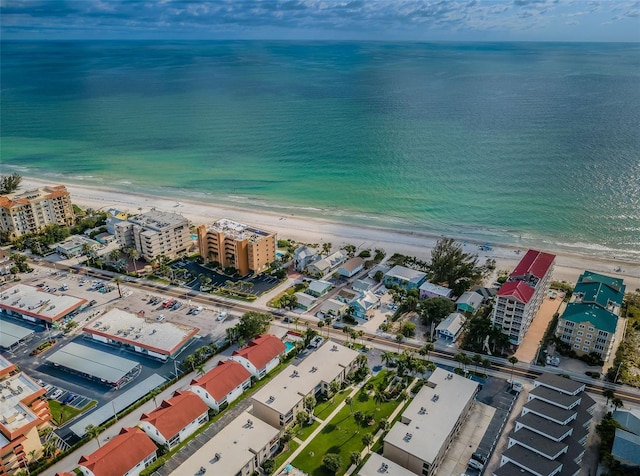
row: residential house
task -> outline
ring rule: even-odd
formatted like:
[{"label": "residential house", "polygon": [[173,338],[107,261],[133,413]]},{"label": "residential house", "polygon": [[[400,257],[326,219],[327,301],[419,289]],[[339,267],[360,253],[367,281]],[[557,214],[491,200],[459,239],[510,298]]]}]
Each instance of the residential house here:
[{"label": "residential house", "polygon": [[305,291],[305,293],[315,297],[320,297],[327,293],[332,287],[332,284],[328,282],[320,280],[312,280],[309,285]]},{"label": "residential house", "polygon": [[277,428],[285,428],[294,422],[296,414],[304,410],[304,398],[309,395],[317,396],[323,393],[328,393],[330,383],[334,381],[343,382],[351,371],[355,369],[358,352],[338,344],[328,342],[318,348],[297,365],[290,365],[277,375],[268,383],[256,392],[251,398],[253,409],[252,413],[258,418]]},{"label": "residential house", "polygon": [[308,265],[314,261],[315,261],[318,254],[318,251],[314,248],[309,247],[305,246],[301,246],[294,251],[293,260],[295,271],[303,272]]},{"label": "residential house", "polygon": [[362,279],[357,279],[353,282],[352,287],[353,291],[362,292],[369,291],[376,287],[378,284],[374,279],[368,278]]},{"label": "residential house", "polygon": [[452,342],[456,340],[462,330],[465,320],[465,316],[459,312],[452,313],[443,320],[440,323],[436,328],[436,333],[438,338],[442,338]]},{"label": "residential house", "polygon": [[337,272],[340,276],[351,278],[363,269],[365,263],[364,259],[359,257],[355,257],[350,259],[343,263],[338,267]]},{"label": "residential house", "polygon": [[634,468],[640,467],[640,412],[636,409],[628,410],[617,410],[613,413],[613,417],[620,426],[620,428],[616,428],[613,445],[611,453],[614,459],[618,461],[623,467]]},{"label": "residential house", "polygon": [[251,383],[251,374],[239,363],[233,360],[228,360],[221,362],[211,370],[200,377],[192,380],[190,390],[199,396],[205,404],[217,411],[225,404],[229,404],[241,396],[244,391],[250,387]]},{"label": "residential house", "polygon": [[346,313],[349,307],[348,304],[338,300],[332,299],[327,299],[319,307],[318,311],[323,317],[332,316],[332,317],[341,316]]},{"label": "residential house", "polygon": [[154,442],[139,428],[125,428],[121,429],[120,433],[94,452],[87,456],[82,456],[79,461],[79,468],[84,476],[111,476],[115,475],[136,476],[157,459],[157,448]]},{"label": "residential house", "polygon": [[320,277],[324,276],[336,268],[345,261],[345,256],[340,252],[338,251],[324,258],[318,260],[307,265],[306,271],[309,275]]},{"label": "residential house", "polygon": [[417,289],[426,281],[427,275],[423,272],[402,266],[397,265],[392,268],[384,275],[383,280],[384,285],[388,288],[390,288],[395,285],[406,290]]},{"label": "residential house", "polygon": [[141,418],[140,427],[147,435],[159,445],[166,446],[170,449],[177,445],[191,435],[207,421],[209,408],[195,393],[186,390],[175,392],[172,398],[162,402],[159,407],[148,413],[144,413]]},{"label": "residential house", "polygon": [[415,476],[415,474],[390,460],[375,452],[371,452],[369,457],[361,469],[357,472],[357,476],[378,476],[382,475],[403,476]]},{"label": "residential house", "polygon": [[589,271],[585,271],[579,278],[570,300],[563,313],[559,318],[556,330],[556,335],[579,355],[594,353],[600,356],[601,360],[607,361],[612,353],[622,304],[626,287],[621,279],[607,276]]},{"label": "residential house", "polygon": [[374,311],[380,307],[380,297],[369,291],[364,292],[357,298],[351,302],[352,316],[359,319],[363,319],[367,320],[373,317]]},{"label": "residential house", "polygon": [[460,296],[455,302],[457,311],[463,313],[467,313],[472,314],[480,307],[483,302],[483,296],[476,292],[471,291],[467,291]]},{"label": "residential house", "polygon": [[264,230],[227,219],[221,219],[209,226],[202,225],[197,228],[198,242],[198,248],[205,263],[216,262],[223,267],[234,267],[242,276],[251,273],[259,273],[266,270],[276,258],[277,237],[276,233]]},{"label": "residential house", "polygon": [[217,476],[247,476],[261,473],[261,465],[268,459],[274,455],[279,447],[279,441],[280,431],[245,411],[222,428],[202,446],[179,466],[172,474],[179,475],[196,475],[204,473]]},{"label": "residential house", "polygon": [[442,369],[438,367],[402,414],[400,421],[395,423],[384,438],[383,456],[413,473],[428,476],[436,475],[449,447],[465,421],[478,390],[478,383]]},{"label": "residential house", "polygon": [[423,282],[419,287],[420,295],[420,299],[441,298],[445,298],[449,299],[452,295],[452,290],[446,287],[435,284],[428,281]]},{"label": "residential house", "polygon": [[286,348],[283,342],[277,337],[271,334],[267,334],[258,336],[251,340],[246,346],[239,350],[233,352],[231,359],[237,362],[250,372],[255,378],[260,379],[265,376],[279,364],[280,360],[280,356],[284,355]]},{"label": "residential house", "polygon": [[340,289],[336,297],[336,299],[340,301],[345,303],[349,303],[358,297],[359,297],[360,293],[360,292],[354,290],[348,289]]},{"label": "residential house", "polygon": [[305,310],[309,310],[315,305],[317,301],[316,297],[306,293],[302,292],[298,292],[294,294],[297,298],[296,307]]},{"label": "residential house", "polygon": [[48,186],[26,191],[0,195],[0,233],[4,234],[8,239],[12,240],[26,234],[38,233],[48,225],[55,224],[62,226],[72,226],[75,221],[75,215],[72,208],[70,196],[64,185]]},{"label": "residential house", "polygon": [[73,235],[60,243],[56,244],[55,250],[58,254],[67,258],[71,258],[81,256],[86,254],[85,249],[92,250],[96,250],[100,245],[100,243],[85,236],[77,235]]},{"label": "residential house", "polygon": [[516,474],[531,474],[551,476],[556,474],[574,476],[579,474],[593,412],[596,402],[585,393],[585,384],[581,383],[550,373],[543,373],[534,383],[534,388],[529,394],[520,415],[514,422],[514,428],[508,436],[507,449],[501,454],[500,467],[493,471],[494,476],[510,476]]},{"label": "residential house", "polygon": [[507,335],[512,345],[520,345],[533,319],[537,313],[549,288],[555,255],[534,250],[529,250],[518,264],[498,291],[492,314],[492,323],[500,328],[503,334]]}]

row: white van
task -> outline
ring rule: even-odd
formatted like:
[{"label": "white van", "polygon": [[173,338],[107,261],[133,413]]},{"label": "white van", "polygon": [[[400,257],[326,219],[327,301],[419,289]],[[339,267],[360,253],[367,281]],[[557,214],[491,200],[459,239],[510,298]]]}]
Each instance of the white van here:
[{"label": "white van", "polygon": [[223,321],[227,318],[228,314],[226,311],[221,311],[223,312],[220,312],[217,318],[218,321]]}]

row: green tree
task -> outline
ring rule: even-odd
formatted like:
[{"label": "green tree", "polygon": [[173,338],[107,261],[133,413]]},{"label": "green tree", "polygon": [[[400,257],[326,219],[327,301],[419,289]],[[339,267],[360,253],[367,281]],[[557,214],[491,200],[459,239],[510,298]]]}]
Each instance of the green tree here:
[{"label": "green tree", "polygon": [[238,324],[236,325],[238,336],[244,338],[245,340],[249,340],[256,336],[265,332],[269,328],[271,320],[271,314],[252,311],[250,311],[241,316]]},{"label": "green tree", "polygon": [[452,290],[454,295],[459,296],[482,277],[483,273],[483,269],[478,265],[478,256],[469,254],[464,252],[461,244],[450,238],[441,238],[436,244],[431,254],[431,261],[428,267],[428,273],[431,281],[437,283],[447,283],[448,287]]},{"label": "green tree", "polygon": [[435,348],[434,344],[432,343],[426,343],[418,352],[422,355],[426,355],[426,359],[428,362],[430,354]]},{"label": "green tree", "polygon": [[374,274],[373,278],[377,283],[381,282],[384,276],[384,272],[380,270],[379,270]]},{"label": "green tree", "polygon": [[374,438],[372,434],[370,433],[366,433],[366,434],[362,436],[362,443],[369,449],[371,444],[373,443]]},{"label": "green tree", "polygon": [[272,459],[267,459],[262,465],[262,466],[263,471],[268,475],[272,475],[276,468],[276,462]]},{"label": "green tree", "polygon": [[85,433],[91,438],[95,439],[98,444],[99,449],[100,445],[99,436],[101,432],[101,431],[100,427],[95,426],[91,424],[90,424],[85,427]]},{"label": "green tree", "polygon": [[400,353],[401,347],[402,342],[403,342],[405,337],[403,334],[399,333],[396,336],[396,340],[398,344],[398,353]]},{"label": "green tree", "polygon": [[304,405],[307,410],[311,413],[312,413],[317,403],[316,398],[312,395],[307,395],[304,399]]},{"label": "green tree", "polygon": [[120,299],[121,298],[123,297],[122,294],[120,286],[120,284],[124,282],[123,278],[119,276],[116,276],[111,280],[116,284]]},{"label": "green tree", "polygon": [[328,255],[331,250],[332,246],[332,243],[328,242],[322,244],[322,249],[323,253]]},{"label": "green tree", "polygon": [[340,391],[340,384],[338,381],[334,380],[329,385],[329,390],[330,394],[332,397]]},{"label": "green tree", "polygon": [[390,367],[393,362],[395,362],[396,358],[396,354],[390,351],[386,351],[381,354],[381,359],[384,364],[388,367]]},{"label": "green tree", "polygon": [[607,388],[603,390],[602,395],[607,398],[606,405],[608,406],[610,399],[614,398],[615,396],[614,390]]},{"label": "green tree", "polygon": [[19,187],[22,180],[22,176],[17,173],[14,173],[10,175],[0,175],[0,195],[3,195],[15,192]]},{"label": "green tree", "polygon": [[352,465],[356,465],[356,466],[360,464],[362,460],[360,452],[356,451],[352,451],[350,455],[350,461]]},{"label": "green tree", "polygon": [[348,395],[345,399],[345,403],[348,405],[349,405],[350,410],[350,414],[353,414],[353,402],[351,397],[349,396]]},{"label": "green tree", "polygon": [[621,398],[617,397],[613,397],[611,400],[612,405],[614,406],[616,410],[622,407],[623,407],[623,401]]},{"label": "green tree", "polygon": [[408,321],[403,323],[401,330],[401,334],[405,337],[410,338],[415,336],[416,329],[416,325],[413,323]]},{"label": "green tree", "polygon": [[301,411],[296,414],[296,421],[301,428],[302,428],[309,419],[309,415],[306,411]]},{"label": "green tree", "polygon": [[198,377],[204,375],[205,371],[204,364],[198,364],[197,366],[196,364],[194,371],[195,369],[196,374]]},{"label": "green tree", "polygon": [[135,274],[137,275],[138,274],[137,269],[137,260],[140,255],[136,248],[130,247],[132,248],[129,248],[125,249],[125,253],[128,258],[129,259],[130,259],[133,265]]},{"label": "green tree", "polygon": [[450,299],[439,297],[422,300],[418,309],[423,325],[431,325],[431,323],[438,323],[455,310],[455,304]]},{"label": "green tree", "polygon": [[330,474],[336,474],[340,469],[342,465],[342,461],[339,454],[333,453],[328,453],[323,457],[322,461],[323,465]]}]

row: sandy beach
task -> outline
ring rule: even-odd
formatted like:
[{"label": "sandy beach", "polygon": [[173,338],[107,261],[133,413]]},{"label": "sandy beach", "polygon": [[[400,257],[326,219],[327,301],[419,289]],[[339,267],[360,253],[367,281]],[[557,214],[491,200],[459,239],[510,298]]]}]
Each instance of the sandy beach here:
[{"label": "sandy beach", "polygon": [[[192,221],[193,225],[208,224],[220,218],[227,218],[268,230],[277,232],[279,239],[292,239],[298,242],[315,244],[332,243],[334,250],[346,244],[352,244],[361,249],[383,248],[390,255],[396,252],[426,260],[430,259],[430,251],[441,236],[429,234],[428,230],[417,232],[348,224],[297,215],[281,215],[261,210],[244,209],[194,201],[169,199],[130,192],[125,193],[107,188],[89,187],[61,182],[66,185],[73,203],[85,208],[102,209],[115,208],[135,214],[153,209],[178,213]],[[602,259],[563,252],[552,249],[543,249],[557,255],[554,271],[554,279],[574,283],[585,269],[623,278],[629,292],[640,288],[640,263]],[[479,244],[469,241],[463,245],[466,252],[478,254],[481,264],[488,258],[496,259],[497,270],[511,270],[516,264],[525,249],[501,245],[493,247],[491,251],[480,251]],[[20,190],[26,190],[53,183],[24,176]],[[621,272],[615,272],[619,267]]]}]

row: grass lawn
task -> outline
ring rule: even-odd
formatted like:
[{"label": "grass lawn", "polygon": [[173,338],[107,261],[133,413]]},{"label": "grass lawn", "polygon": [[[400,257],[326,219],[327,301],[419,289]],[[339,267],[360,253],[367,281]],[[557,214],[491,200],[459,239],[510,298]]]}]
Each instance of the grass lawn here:
[{"label": "grass lawn", "polygon": [[293,441],[289,441],[288,446],[289,446],[288,450],[279,454],[275,457],[276,469],[280,467],[286,460],[299,446],[298,442]]},{"label": "grass lawn", "polygon": [[80,414],[86,411],[98,403],[94,400],[90,402],[82,408],[78,409],[68,405],[64,405],[56,400],[49,400],[48,402],[52,417],[54,423],[59,426]]},{"label": "grass lawn", "polygon": [[[376,433],[379,420],[387,420],[395,408],[403,402],[397,400],[376,404],[373,398],[362,388],[353,399],[353,412],[371,413],[375,414],[375,424],[369,426],[357,424],[348,405],[341,410],[305,448],[293,462],[294,466],[306,472],[312,476],[331,476],[322,466],[322,458],[328,453],[338,453],[342,460],[341,475],[350,465],[350,452],[364,450],[364,445],[361,440],[366,433]],[[371,380],[374,384],[385,377],[382,372]]]},{"label": "grass lawn", "polygon": [[320,403],[314,408],[314,415],[318,418],[322,420],[326,419],[331,413],[348,395],[353,389],[348,388],[341,391],[333,397],[333,399]]},{"label": "grass lawn", "polygon": [[297,429],[295,433],[295,436],[301,440],[306,440],[309,436],[320,424],[318,421],[312,421],[314,422],[310,425],[305,425],[303,429],[297,428]]}]

